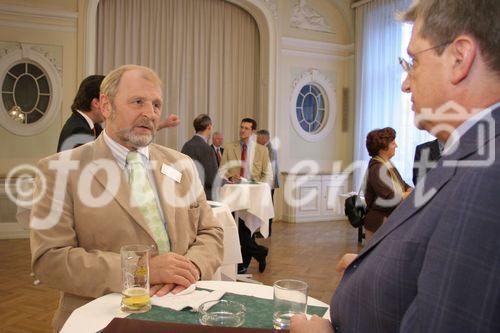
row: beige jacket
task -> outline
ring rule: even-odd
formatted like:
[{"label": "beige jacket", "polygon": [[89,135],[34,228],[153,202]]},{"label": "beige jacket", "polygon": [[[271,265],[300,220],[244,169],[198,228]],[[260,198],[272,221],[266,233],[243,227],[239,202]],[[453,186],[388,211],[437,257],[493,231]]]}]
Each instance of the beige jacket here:
[{"label": "beige jacket", "polygon": [[[32,228],[31,237],[32,269],[41,282],[62,291],[60,303],[53,322],[55,330],[59,331],[72,311],[93,299],[108,293],[121,291],[120,247],[131,244],[145,244],[154,245],[154,240],[139,209],[130,205],[130,190],[125,176],[104,141],[102,134],[97,140],[72,150],[51,156],[40,161],[38,166],[46,180],[46,190],[40,201],[33,205],[31,220]],[[204,192],[194,165],[188,157],[171,149],[152,144],[149,148],[154,177],[163,212],[166,219],[172,251],[186,256],[199,267],[202,279],[210,279],[221,263],[223,254],[223,232],[206,201]],[[56,171],[48,168],[52,164],[61,163],[62,154],[80,164],[76,170],[69,170],[66,186],[61,186],[63,192],[59,199],[53,200],[57,195]],[[162,173],[162,165],[169,165],[181,172],[182,178],[178,182]],[[102,199],[90,207],[77,190],[92,193],[93,197]],[[41,190],[42,180],[37,176],[35,198]],[[84,170],[91,171],[87,176],[95,172],[94,176],[85,180]],[[118,185],[114,191],[111,180],[114,176]],[[106,165],[111,171],[107,176],[104,170]],[[181,197],[188,198],[190,202],[182,202]],[[65,171],[72,168],[66,162]],[[48,216],[48,221],[37,220]],[[34,227],[50,228],[43,231]]]},{"label": "beige jacket", "polygon": [[[250,148],[247,153],[247,157],[250,167],[250,173],[252,180],[268,183],[271,187],[273,180],[273,175],[270,161],[268,151],[266,147],[255,142],[250,145]],[[227,178],[241,175],[240,174],[241,158],[241,148],[240,141],[237,141],[224,145],[224,153],[223,153],[219,171]]]}]

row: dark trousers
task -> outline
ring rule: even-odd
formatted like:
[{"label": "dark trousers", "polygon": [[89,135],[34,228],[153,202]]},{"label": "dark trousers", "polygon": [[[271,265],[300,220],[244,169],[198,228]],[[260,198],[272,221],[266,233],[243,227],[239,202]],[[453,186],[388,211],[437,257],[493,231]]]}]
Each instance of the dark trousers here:
[{"label": "dark trousers", "polygon": [[[271,236],[272,232],[272,225],[273,219],[269,219],[269,237]],[[271,196],[273,205],[274,207],[274,191],[276,190],[272,189],[271,190]]]},{"label": "dark trousers", "polygon": [[252,257],[259,261],[263,260],[266,256],[268,252],[267,248],[258,244],[255,239],[255,234],[251,236],[251,231],[247,228],[243,220],[239,218],[238,225],[238,230],[242,256],[243,262],[242,266],[246,268],[249,266]]}]

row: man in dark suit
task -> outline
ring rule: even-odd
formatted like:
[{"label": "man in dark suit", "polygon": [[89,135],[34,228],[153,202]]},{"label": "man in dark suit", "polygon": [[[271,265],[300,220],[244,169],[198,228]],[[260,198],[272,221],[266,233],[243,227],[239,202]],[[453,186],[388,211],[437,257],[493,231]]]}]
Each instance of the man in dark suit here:
[{"label": "man in dark suit", "polygon": [[100,85],[105,76],[101,75],[91,75],[84,79],[81,83],[77,93],[71,106],[72,114],[67,120],[62,129],[58,141],[57,152],[74,148],[86,143],[92,141],[99,135],[102,130],[100,123],[104,120],[99,107],[99,93]]},{"label": "man in dark suit", "polygon": [[188,141],[183,145],[181,152],[191,157],[195,161],[201,181],[204,186],[205,193],[208,200],[212,200],[212,187],[218,170],[217,160],[215,155],[208,144],[208,141],[211,135],[212,129],[212,122],[209,116],[205,114],[201,114],[194,119],[193,124],[196,134]]},{"label": "man in dark suit", "polygon": [[219,168],[222,157],[223,151],[224,153],[223,142],[224,138],[222,133],[218,132],[214,132],[212,136],[212,143],[210,146],[215,154],[217,161],[217,165]]},{"label": "man in dark suit", "polygon": [[402,84],[402,91],[410,93],[417,126],[429,132],[445,143],[445,149],[437,165],[391,215],[353,261],[347,267],[330,305],[333,326],[319,317],[309,321],[303,317],[292,318],[291,333],[304,332],[423,332],[500,332],[500,247],[498,243],[500,232],[500,221],[498,209],[500,181],[500,23],[500,2],[496,0],[419,0],[404,14],[403,19],[414,23],[407,54],[416,62],[400,61],[407,75]]},{"label": "man in dark suit", "polygon": [[434,140],[430,141],[417,145],[415,151],[413,171],[413,175],[412,179],[415,186],[416,186],[418,181],[427,174],[429,170],[435,167],[436,163],[441,157],[441,152],[444,147],[444,145],[439,142],[437,138]]}]

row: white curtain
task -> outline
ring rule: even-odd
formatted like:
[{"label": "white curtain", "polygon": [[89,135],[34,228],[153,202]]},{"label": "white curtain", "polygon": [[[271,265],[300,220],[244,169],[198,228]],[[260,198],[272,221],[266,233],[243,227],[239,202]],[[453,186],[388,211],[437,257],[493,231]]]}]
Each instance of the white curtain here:
[{"label": "white curtain", "polygon": [[[413,114],[411,110],[410,95],[402,92],[401,87],[405,74],[398,62],[398,56],[408,57],[406,51],[412,27],[396,20],[396,12],[405,10],[411,4],[411,0],[374,0],[368,3],[356,8],[356,104],[355,147],[354,156],[356,161],[368,161],[370,158],[366,149],[365,142],[367,133],[375,128],[392,127],[397,131],[396,140],[398,148],[392,160],[408,184],[412,185],[412,170],[414,154],[416,144],[433,139],[429,134],[416,128],[413,123]],[[359,188],[365,169],[358,169],[354,174],[354,190]]]},{"label": "white curtain", "polygon": [[105,74],[122,64],[138,64],[150,67],[157,72],[164,83],[164,103],[163,117],[170,113],[177,113],[181,118],[181,124],[178,128],[159,131],[157,143],[180,149],[185,141],[194,134],[192,123],[197,114],[204,113],[209,114],[213,121],[215,130],[223,132],[227,142],[237,138],[240,119],[245,116],[263,119],[259,111],[260,89],[259,34],[256,22],[251,15],[235,5],[219,0],[100,0],[98,10],[97,43],[97,73]]}]

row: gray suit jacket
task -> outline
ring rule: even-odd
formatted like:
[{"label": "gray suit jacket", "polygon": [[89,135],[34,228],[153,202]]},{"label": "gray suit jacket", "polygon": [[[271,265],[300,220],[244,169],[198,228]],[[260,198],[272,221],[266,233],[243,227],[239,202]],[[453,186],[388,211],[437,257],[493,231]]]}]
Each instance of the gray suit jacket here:
[{"label": "gray suit jacket", "polygon": [[[413,192],[391,215],[347,269],[332,299],[331,308],[332,323],[338,332],[437,332],[441,333],[468,332],[500,332],[500,219],[498,210],[500,181],[500,107],[491,113],[496,122],[482,137],[479,128],[486,124],[484,118],[463,135],[458,149],[450,155],[442,157],[438,163],[417,186]],[[489,166],[478,167],[445,165],[453,161],[469,163],[475,161],[485,161],[488,157],[492,159]],[[417,207],[415,198],[420,190],[430,196],[423,206]],[[487,156],[481,156],[484,151]]]},{"label": "gray suit jacket", "polygon": [[208,144],[198,135],[194,135],[190,140],[186,142],[182,148],[181,152],[192,158],[195,162],[202,184],[204,184],[204,189],[207,199],[208,200],[212,200],[212,189],[218,168],[216,156]]},{"label": "gray suit jacket", "polygon": [[[44,188],[43,180],[46,186],[40,200],[33,205],[31,218],[32,228],[31,234],[32,269],[41,282],[62,292],[58,310],[55,315],[53,325],[57,332],[73,310],[96,298],[109,293],[121,291],[121,277],[120,248],[125,245],[136,244],[155,245],[155,241],[146,221],[139,208],[130,204],[130,188],[127,180],[101,135],[93,142],[41,160],[38,165],[43,177],[37,176],[34,196],[37,197]],[[151,165],[171,244],[171,251],[185,256],[199,267],[202,279],[211,279],[223,258],[223,231],[207,203],[193,163],[188,157],[171,149],[153,144],[149,148]],[[182,176],[178,182],[165,175],[161,170],[164,164],[181,171]],[[57,172],[52,168],[64,162],[64,171]],[[96,200],[88,200],[83,193],[91,193]],[[70,158],[74,164],[62,161],[63,156]],[[37,218],[46,220],[44,224],[36,222]]]},{"label": "gray suit jacket", "polygon": [[272,169],[273,175],[273,180],[272,189],[279,188],[281,183],[280,179],[280,175],[278,161],[278,157],[277,150],[272,146],[270,142],[266,145],[267,150],[268,148],[269,157]]}]

